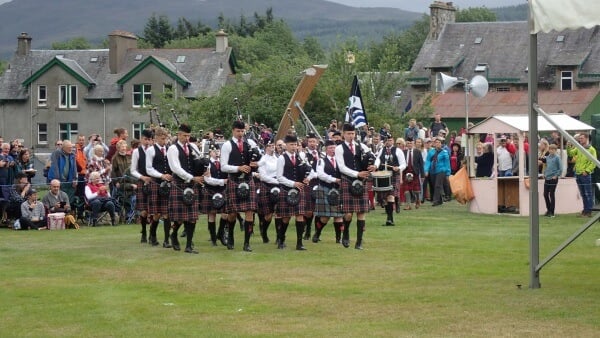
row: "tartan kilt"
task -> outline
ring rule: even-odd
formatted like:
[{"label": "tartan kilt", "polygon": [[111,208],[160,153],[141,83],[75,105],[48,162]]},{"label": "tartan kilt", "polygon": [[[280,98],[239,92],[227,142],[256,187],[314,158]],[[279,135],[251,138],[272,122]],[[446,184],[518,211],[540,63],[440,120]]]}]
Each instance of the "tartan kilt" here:
[{"label": "tartan kilt", "polygon": [[405,178],[406,173],[403,173],[403,181],[400,187],[400,195],[403,201],[404,201],[404,193],[407,191],[420,192],[421,190],[421,183],[418,175],[414,175],[413,180],[412,182],[407,182],[406,177]]},{"label": "tartan kilt", "polygon": [[327,199],[327,195],[331,189],[330,187],[320,186],[317,192],[317,198],[315,204],[314,212],[315,216],[328,217],[341,217],[344,215],[340,210],[340,206],[330,206],[330,205]]},{"label": "tartan kilt", "polygon": [[169,203],[170,194],[167,196],[160,196],[159,191],[160,184],[154,180],[150,184],[150,194],[147,198],[148,205],[146,210],[148,210],[149,214],[155,214],[167,215],[169,211],[168,209]]},{"label": "tartan kilt", "polygon": [[345,214],[346,213],[365,213],[369,211],[369,202],[368,193],[369,189],[372,189],[372,182],[369,181],[363,182],[365,187],[364,191],[362,196],[357,197],[352,195],[350,191],[351,184],[354,178],[342,177],[341,184],[341,204],[340,211]]},{"label": "tartan kilt", "polygon": [[296,206],[292,206],[286,201],[286,197],[288,193],[291,188],[282,186],[280,186],[280,190],[281,188],[280,196],[277,208],[277,215],[280,217],[292,217],[298,215],[304,215],[306,208],[306,199],[305,195],[307,192],[307,187],[299,191],[299,202]]},{"label": "tartan kilt", "polygon": [[274,213],[276,208],[277,203],[275,204],[271,203],[269,197],[270,190],[277,185],[269,185],[264,182],[260,182],[259,185],[260,192],[257,197],[257,201],[258,207],[257,212],[262,215],[265,215]]},{"label": "tartan kilt", "polygon": [[[136,196],[136,210],[141,211],[147,211],[149,207],[149,202],[150,196],[147,195],[142,192],[142,186],[144,185],[144,181],[140,180],[139,179],[137,183]],[[152,187],[153,183],[149,183]]]},{"label": "tartan kilt", "polygon": [[225,194],[226,200],[225,213],[236,213],[250,211],[255,211],[257,208],[257,200],[255,184],[252,179],[245,181],[249,185],[250,189],[250,196],[245,200],[239,200],[236,195],[235,190],[240,181],[236,181],[232,179],[229,179],[226,185]]},{"label": "tartan kilt", "polygon": [[182,222],[186,221],[195,223],[198,218],[198,205],[199,191],[198,186],[194,184],[193,187],[194,193],[196,197],[194,203],[190,206],[185,205],[183,202],[183,190],[191,185],[180,181],[173,181],[171,185],[168,207],[169,218],[173,221],[178,221]]},{"label": "tartan kilt", "polygon": [[[199,212],[203,214],[208,214],[209,212],[222,213],[225,211],[227,203],[227,197],[225,191],[226,187],[210,187],[206,184],[204,188],[200,189],[200,194],[203,196],[199,203]],[[219,209],[215,209],[212,204],[212,197],[217,193],[221,193],[225,201],[224,205]]]},{"label": "tartan kilt", "polygon": [[[400,191],[401,191],[400,176],[398,175],[393,175],[392,174],[391,179],[392,190],[386,191],[381,191],[377,192],[379,196],[386,198],[387,197],[391,195],[397,197]],[[371,182],[370,180],[371,184],[372,186],[372,180]]]},{"label": "tartan kilt", "polygon": [[305,194],[305,211],[314,211],[315,209],[315,203],[316,201],[312,198],[311,193],[312,189],[316,186],[318,185],[318,179],[311,179],[309,183],[308,187],[304,188],[307,189]]}]

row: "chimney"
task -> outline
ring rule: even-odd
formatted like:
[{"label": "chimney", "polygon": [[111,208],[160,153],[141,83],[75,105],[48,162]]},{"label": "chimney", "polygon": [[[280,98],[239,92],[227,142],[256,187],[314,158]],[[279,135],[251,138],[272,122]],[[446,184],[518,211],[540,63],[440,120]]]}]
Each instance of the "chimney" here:
[{"label": "chimney", "polygon": [[18,41],[17,52],[17,56],[24,56],[28,55],[31,49],[31,42],[32,38],[25,32],[23,32],[17,37]]},{"label": "chimney", "polygon": [[216,34],[216,52],[221,53],[225,52],[227,50],[228,46],[228,35],[221,29]]},{"label": "chimney", "polygon": [[137,49],[137,37],[132,33],[124,31],[116,30],[109,34],[109,68],[111,74],[115,74],[119,73],[124,62],[125,55],[129,49]]},{"label": "chimney", "polygon": [[449,23],[455,22],[456,8],[454,7],[452,2],[434,1],[430,6],[430,30],[427,40],[437,40],[439,37],[446,24]]}]

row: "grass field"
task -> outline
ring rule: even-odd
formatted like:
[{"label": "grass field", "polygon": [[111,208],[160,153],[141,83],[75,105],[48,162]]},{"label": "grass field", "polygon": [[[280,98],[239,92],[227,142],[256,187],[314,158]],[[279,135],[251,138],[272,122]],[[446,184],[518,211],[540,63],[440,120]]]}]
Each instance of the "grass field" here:
[{"label": "grass field", "polygon": [[[273,243],[263,245],[257,235],[252,238],[253,253],[241,251],[241,233],[236,229],[236,251],[210,246],[204,216],[199,223],[195,243],[201,254],[192,255],[139,243],[139,224],[63,231],[13,231],[0,228],[0,283],[1,337],[186,337],[209,336],[270,336],[357,337],[376,336],[471,337],[494,336],[549,337],[600,337],[600,247],[595,247],[595,240],[600,238],[600,227],[593,227],[541,271],[542,289],[528,290],[529,276],[528,219],[514,216],[469,214],[464,206],[452,202],[435,208],[428,205],[396,215],[396,227],[379,226],[385,221],[382,208],[369,214],[363,252],[335,244],[331,223],[325,228],[321,244],[305,243],[308,251],[278,250]],[[571,215],[540,220],[541,259],[583,224],[584,220]],[[291,226],[287,233],[291,245],[295,236]],[[351,240],[355,237],[355,223],[351,226]]]}]

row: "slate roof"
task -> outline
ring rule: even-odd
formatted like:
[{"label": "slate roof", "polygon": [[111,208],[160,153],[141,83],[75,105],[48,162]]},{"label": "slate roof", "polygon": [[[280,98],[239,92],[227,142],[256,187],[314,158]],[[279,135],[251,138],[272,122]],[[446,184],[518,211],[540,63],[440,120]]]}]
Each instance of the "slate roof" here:
[{"label": "slate roof", "polygon": [[[191,83],[181,92],[183,96],[190,98],[202,95],[210,96],[216,94],[222,86],[228,83],[229,77],[226,66],[230,65],[234,73],[235,67],[230,47],[223,53],[218,53],[209,47],[205,49],[131,49],[125,54],[121,70],[118,74],[110,74],[109,67],[109,49],[83,50],[31,50],[28,55],[20,57],[15,55],[10,62],[7,70],[0,79],[0,100],[24,100],[28,98],[27,88],[21,84],[58,56],[60,61],[75,72],[95,85],[90,87],[84,98],[89,99],[121,99],[123,95],[122,88],[116,82],[134,68],[147,57],[152,56],[166,67]],[[177,62],[178,56],[185,56],[185,62]],[[135,60],[137,54],[142,56],[141,60]],[[93,57],[96,61],[92,62]]]},{"label": "slate roof", "polygon": [[[489,83],[503,83],[526,84],[528,79],[527,71],[529,43],[528,22],[498,22],[452,23],[446,24],[437,40],[429,40],[424,43],[412,68],[413,84],[426,84],[430,83],[431,69],[442,68],[451,68],[453,76],[469,79],[478,74],[486,75],[473,71],[480,62],[488,65],[487,76]],[[566,30],[561,32],[542,33],[538,34],[538,71],[540,83],[550,83],[555,81],[551,66],[578,66],[581,74],[575,81],[586,82],[597,82],[600,78],[600,47],[599,26],[591,29]],[[563,42],[557,42],[558,35],[564,37]],[[478,38],[482,39],[480,43],[475,43]]]},{"label": "slate roof", "polygon": [[[486,118],[497,114],[509,115],[528,114],[528,91],[513,91],[511,92],[488,92],[486,96],[482,98],[477,98],[469,94],[469,118]],[[595,87],[593,88],[584,88],[572,91],[546,90],[542,90],[538,91],[538,104],[548,113],[556,113],[563,112],[570,116],[575,117],[580,116],[600,92],[600,88]],[[442,94],[435,94],[431,104],[434,109],[435,113],[439,113],[444,118],[465,118],[465,95],[464,91],[455,91]]]}]

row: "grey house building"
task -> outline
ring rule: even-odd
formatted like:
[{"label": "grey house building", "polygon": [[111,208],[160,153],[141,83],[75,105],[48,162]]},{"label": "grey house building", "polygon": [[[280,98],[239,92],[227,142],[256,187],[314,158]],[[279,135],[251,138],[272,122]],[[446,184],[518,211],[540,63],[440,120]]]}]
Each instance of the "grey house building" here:
[{"label": "grey house building", "polygon": [[148,111],[153,99],[165,91],[176,97],[192,98],[215,95],[224,85],[233,80],[235,73],[235,63],[231,49],[228,45],[227,34],[221,31],[216,34],[216,48],[192,49],[137,49],[137,36],[131,33],[117,30],[109,34],[109,48],[89,50],[31,50],[31,38],[26,32],[18,36],[17,50],[6,71],[0,78],[0,135],[6,140],[23,138],[26,146],[52,150],[56,139],[68,139],[75,141],[78,135],[100,134],[105,140],[111,138],[113,129],[119,127],[127,128],[132,136],[138,138],[140,131],[150,125]]}]

